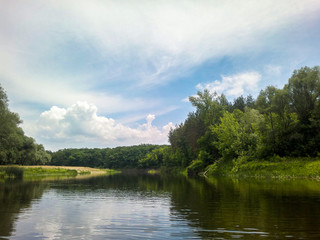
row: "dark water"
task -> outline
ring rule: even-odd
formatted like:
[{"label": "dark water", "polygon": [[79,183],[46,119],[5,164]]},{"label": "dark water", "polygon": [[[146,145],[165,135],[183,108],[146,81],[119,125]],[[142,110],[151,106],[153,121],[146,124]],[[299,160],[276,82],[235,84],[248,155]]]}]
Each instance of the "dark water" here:
[{"label": "dark water", "polygon": [[248,179],[193,179],[182,177],[167,177],[143,175],[115,175],[85,179],[74,179],[54,181],[4,182],[0,184],[0,239],[180,239],[320,239],[320,182],[303,180],[295,181],[284,181]]}]

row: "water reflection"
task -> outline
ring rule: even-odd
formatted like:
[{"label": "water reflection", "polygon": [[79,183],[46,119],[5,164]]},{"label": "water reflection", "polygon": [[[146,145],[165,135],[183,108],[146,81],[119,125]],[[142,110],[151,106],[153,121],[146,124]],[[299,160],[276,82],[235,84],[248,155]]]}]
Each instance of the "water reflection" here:
[{"label": "water reflection", "polygon": [[176,211],[192,223],[192,227],[198,228],[198,232],[202,238],[221,237],[228,239],[232,238],[255,239],[283,239],[291,237],[295,239],[320,239],[320,183],[311,181],[279,181],[243,179],[229,179],[221,179],[199,180],[189,179],[185,190],[172,194],[173,205]]},{"label": "water reflection", "polygon": [[159,239],[167,238],[176,239],[196,238],[209,239],[320,239],[320,183],[313,181],[277,181],[265,180],[217,178],[213,179],[138,175],[114,175],[83,179],[72,179],[44,182],[24,182],[0,183],[0,236],[12,239]]},{"label": "water reflection", "polygon": [[1,236],[10,236],[14,229],[14,223],[17,219],[19,214],[27,209],[31,206],[32,202],[37,200],[41,198],[44,191],[47,187],[46,183],[38,182],[31,182],[13,181],[9,181],[5,183],[0,183],[0,239],[2,239]]}]

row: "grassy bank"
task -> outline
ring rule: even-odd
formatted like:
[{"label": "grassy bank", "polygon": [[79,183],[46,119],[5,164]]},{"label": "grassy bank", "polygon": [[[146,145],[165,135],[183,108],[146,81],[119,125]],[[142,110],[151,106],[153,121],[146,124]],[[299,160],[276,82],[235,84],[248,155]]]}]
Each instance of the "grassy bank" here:
[{"label": "grassy bank", "polygon": [[[28,167],[24,168],[24,177],[27,178],[47,176],[69,176],[71,177],[79,175],[77,174],[79,173],[75,170],[59,168],[51,168],[33,167]],[[84,174],[86,174],[85,172]]]},{"label": "grassy bank", "polygon": [[251,177],[258,177],[281,178],[307,178],[320,179],[320,158],[285,158],[275,157],[267,161],[239,161],[225,162],[219,161],[211,165],[206,169],[205,176],[228,176]]},{"label": "grassy bank", "polygon": [[25,178],[52,177],[58,176],[71,177],[75,177],[81,175],[81,176],[86,175],[90,176],[95,175],[111,174],[118,173],[118,171],[110,169],[101,169],[86,167],[82,167],[60,166],[29,166],[14,165],[10,166],[0,166],[0,178],[4,179],[5,178],[16,178],[20,179]]}]

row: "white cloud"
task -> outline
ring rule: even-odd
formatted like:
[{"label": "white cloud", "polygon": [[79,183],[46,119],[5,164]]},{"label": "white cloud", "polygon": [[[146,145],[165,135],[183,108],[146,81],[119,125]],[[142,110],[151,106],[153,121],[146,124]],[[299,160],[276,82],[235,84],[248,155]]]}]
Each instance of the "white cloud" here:
[{"label": "white cloud", "polygon": [[83,147],[87,145],[97,144],[100,146],[106,146],[129,145],[145,143],[156,144],[168,144],[168,134],[171,128],[175,128],[171,122],[159,129],[159,128],[152,125],[156,115],[149,114],[146,118],[146,123],[138,126],[137,128],[131,128],[117,122],[113,119],[97,115],[98,108],[95,105],[84,102],[78,102],[65,109],[54,106],[49,110],[41,114],[36,126],[31,129],[28,129],[36,138],[45,140],[50,139],[59,144],[61,149],[66,142],[79,147]]},{"label": "white cloud", "polygon": [[[185,103],[189,103],[189,97],[185,97],[187,98],[183,98],[181,101]],[[194,96],[195,96],[195,95],[194,94]]]},{"label": "white cloud", "polygon": [[229,76],[220,76],[222,77],[221,81],[217,80],[214,81],[210,83],[202,84],[198,84],[196,87],[200,90],[207,89],[211,92],[216,92],[219,94],[224,94],[227,96],[237,97],[243,94],[244,94],[245,90],[250,91],[256,90],[257,88],[258,83],[261,79],[261,75],[259,73],[255,72],[243,72],[245,73],[241,73]]},{"label": "white cloud", "polygon": [[84,101],[94,102],[97,105],[105,112],[112,113],[141,110],[142,109],[151,108],[159,104],[158,100],[154,99],[143,99],[139,97],[128,98],[121,95],[121,92],[117,93],[111,91],[111,89],[106,90],[92,89],[94,86],[89,83],[83,83],[86,76],[80,77],[69,76],[65,80],[62,75],[61,77],[42,76],[35,73],[26,72],[23,68],[22,64],[16,62],[16,65],[4,61],[5,64],[0,65],[0,79],[3,78],[1,83],[8,93],[9,93],[10,99],[14,99],[14,102],[19,103],[28,102],[37,103],[45,105],[70,105],[80,99]]},{"label": "white cloud", "polygon": [[[3,2],[0,11],[0,59],[1,63],[0,76],[10,79],[12,88],[18,88],[22,82],[29,83],[41,94],[40,88],[44,85],[50,88],[63,83],[69,89],[76,85],[87,84],[94,88],[103,81],[112,82],[126,81],[133,83],[129,86],[152,86],[165,83],[195,66],[211,59],[253,51],[264,46],[268,39],[266,35],[279,32],[291,25],[318,14],[320,7],[318,0],[284,0],[256,1],[252,0],[242,1],[233,0],[229,1],[152,1],[72,0],[66,1],[62,4],[54,0],[32,0],[28,1],[13,0]],[[43,83],[38,86],[31,81],[36,76]],[[85,77],[78,77],[85,74],[84,68],[92,71]],[[100,65],[99,70],[91,66]],[[42,93],[39,99],[47,95]],[[60,100],[58,96],[54,95],[56,100]],[[55,80],[50,79],[51,74]]]},{"label": "white cloud", "polygon": [[[127,115],[136,116],[150,112],[155,113],[167,108],[160,99],[145,99],[146,87],[153,87],[179,79],[175,77],[187,74],[204,62],[218,59],[225,56],[236,56],[244,53],[248,56],[270,45],[272,41],[276,42],[280,32],[283,36],[291,29],[301,29],[307,21],[319,15],[320,5],[318,0],[283,0],[257,1],[253,0],[239,1],[235,0],[225,1],[195,1],[191,0],[175,1],[122,0],[118,1],[108,0],[71,0],[60,2],[53,0],[12,0],[1,2],[0,13],[0,80],[3,87],[7,90],[13,111],[18,111],[23,119],[31,119],[25,123],[32,130],[32,121],[40,110],[55,105],[60,106],[68,112],[67,107],[79,100],[93,103],[105,114],[128,114],[120,116],[122,124],[129,121]],[[212,88],[233,95],[241,94],[246,87],[255,87],[253,82],[248,83],[240,79],[234,81],[235,75],[229,80],[224,76],[221,83],[211,84]],[[112,129],[117,128],[120,133],[126,127],[109,119],[107,124]],[[71,130],[66,119],[54,123],[59,126]],[[66,132],[52,131],[54,137],[59,133],[63,136]],[[50,130],[50,125],[43,125]],[[237,82],[238,86],[230,86]]]},{"label": "white cloud", "polygon": [[[279,31],[303,17],[312,16],[320,6],[317,0],[310,0],[302,2],[298,0],[272,1],[234,1],[225,2],[207,1],[163,1],[159,2],[141,1],[121,1],[121,5],[111,1],[70,1],[58,7],[53,0],[53,6],[61,12],[63,17],[67,17],[73,32],[79,36],[83,36],[104,54],[120,61],[127,59],[135,59],[139,64],[135,73],[140,84],[147,85],[163,84],[175,75],[180,74],[191,67],[213,58],[245,52],[262,47],[267,33]],[[121,69],[125,68],[120,64]]]},{"label": "white cloud", "polygon": [[[104,76],[108,81],[123,81],[134,80],[143,85],[153,85],[162,84],[172,79],[176,74],[182,74],[191,67],[213,58],[245,52],[263,47],[266,34],[279,31],[296,22],[316,14],[320,7],[318,0],[310,0],[256,1],[252,0],[244,1],[157,1],[132,1],[70,0],[61,4],[53,0],[44,1],[34,0],[26,2],[15,0],[4,3],[0,11],[0,21],[3,26],[0,30],[2,38],[0,46],[0,59],[9,51],[14,62],[20,60],[31,68],[48,61],[60,54],[60,64],[55,63],[58,72],[63,69],[63,63],[80,60],[69,57],[63,58],[65,51],[71,51],[72,47],[65,48],[68,43],[80,43],[85,50],[97,55],[98,61],[102,60],[106,69]],[[89,64],[96,64],[96,60],[81,59]]]}]

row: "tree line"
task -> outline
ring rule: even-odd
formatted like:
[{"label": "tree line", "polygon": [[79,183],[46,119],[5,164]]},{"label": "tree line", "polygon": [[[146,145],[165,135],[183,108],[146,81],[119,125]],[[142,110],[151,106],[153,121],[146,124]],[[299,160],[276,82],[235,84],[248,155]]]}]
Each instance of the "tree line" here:
[{"label": "tree line", "polygon": [[[236,164],[254,160],[267,160],[276,157],[315,157],[320,155],[320,68],[317,66],[312,68],[306,67],[294,71],[291,77],[282,89],[270,85],[260,92],[256,99],[249,95],[236,98],[233,102],[229,102],[224,94],[219,95],[206,90],[197,92],[197,96],[189,96],[189,100],[196,110],[188,114],[188,118],[169,133],[170,148],[166,147],[163,152],[159,149],[150,152],[143,161],[145,166],[158,166],[166,162],[176,166],[187,168],[189,173],[202,171],[207,167],[218,161],[223,162],[228,162],[232,161]],[[161,162],[155,160],[161,158]]]},{"label": "tree line", "polygon": [[258,160],[266,160],[276,157],[314,157],[320,155],[320,68],[318,66],[311,68],[307,66],[295,71],[282,89],[270,85],[260,92],[256,99],[251,96],[241,96],[230,102],[224,94],[212,93],[208,90],[199,91],[196,96],[189,96],[189,100],[196,110],[189,113],[185,121],[171,130],[168,137],[171,146],[144,145],[99,149],[64,149],[53,153],[45,151],[42,145],[36,144],[32,138],[25,136],[19,125],[21,121],[18,115],[9,111],[8,106],[8,100],[4,90],[0,87],[0,164],[16,163],[21,164],[41,164],[83,166],[113,168],[187,168],[190,173],[202,171],[217,162],[227,162],[234,161],[237,165],[247,161]]},{"label": "tree line", "polygon": [[68,166],[82,166],[95,167],[115,169],[132,168],[137,168],[142,165],[138,161],[142,159],[149,153],[155,151],[163,146],[158,145],[142,144],[143,145],[130,146],[126,146],[113,148],[109,148],[99,149],[100,148],[92,149],[85,148],[79,149],[65,149],[57,151],[52,153],[52,159],[50,163],[51,165]]},{"label": "tree line", "polygon": [[18,114],[10,111],[8,104],[8,98],[6,93],[0,84],[0,165],[18,164],[21,165],[54,165],[77,166],[99,167],[106,168],[114,168],[118,169],[123,168],[137,168],[143,165],[139,164],[139,160],[144,158],[149,153],[164,146],[146,144],[135,146],[98,149],[65,149],[54,152],[46,151],[42,144],[37,144],[34,139],[25,135],[21,127],[19,126],[22,122]]}]

